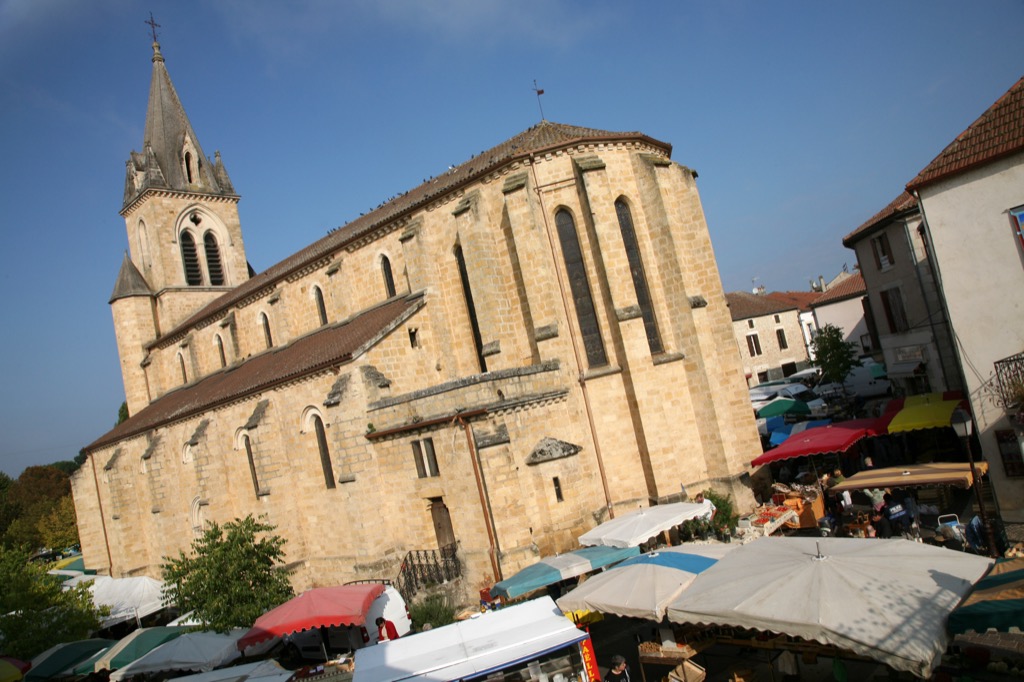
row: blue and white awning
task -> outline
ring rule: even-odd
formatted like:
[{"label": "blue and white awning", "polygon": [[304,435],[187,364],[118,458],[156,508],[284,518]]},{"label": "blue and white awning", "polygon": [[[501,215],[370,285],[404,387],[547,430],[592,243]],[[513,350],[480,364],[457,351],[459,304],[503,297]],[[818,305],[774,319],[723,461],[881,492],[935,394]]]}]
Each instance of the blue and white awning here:
[{"label": "blue and white awning", "polygon": [[542,559],[538,562],[523,569],[514,575],[499,582],[491,590],[491,595],[511,599],[569,578],[575,577],[639,554],[639,547],[618,548],[614,547],[597,546],[584,548]]}]

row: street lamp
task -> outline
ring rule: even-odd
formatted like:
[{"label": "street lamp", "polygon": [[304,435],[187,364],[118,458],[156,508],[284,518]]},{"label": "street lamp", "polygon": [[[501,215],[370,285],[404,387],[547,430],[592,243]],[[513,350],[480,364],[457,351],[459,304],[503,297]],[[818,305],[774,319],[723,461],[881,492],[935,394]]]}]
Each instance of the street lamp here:
[{"label": "street lamp", "polygon": [[986,532],[989,555],[993,557],[998,557],[993,530],[988,520],[978,481],[978,475],[976,470],[970,438],[973,432],[973,422],[971,416],[962,409],[958,408],[952,413],[951,424],[958,436],[965,444],[972,477],[972,482],[975,492],[979,510],[979,515]]}]

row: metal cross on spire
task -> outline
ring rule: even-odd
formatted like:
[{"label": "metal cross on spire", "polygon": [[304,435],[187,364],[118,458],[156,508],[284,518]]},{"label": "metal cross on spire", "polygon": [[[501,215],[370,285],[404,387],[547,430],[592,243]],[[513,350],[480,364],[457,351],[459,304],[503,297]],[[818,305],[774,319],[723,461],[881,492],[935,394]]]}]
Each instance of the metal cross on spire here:
[{"label": "metal cross on spire", "polygon": [[543,110],[541,103],[540,96],[544,94],[544,90],[537,87],[537,82],[534,78],[534,87],[533,89],[536,94],[538,100],[538,104],[540,111],[542,121],[545,120]]},{"label": "metal cross on spire", "polygon": [[155,22],[151,11],[149,20],[144,22],[144,23],[149,25],[151,28],[153,40],[154,43],[158,42],[158,35],[156,29],[162,26]]}]

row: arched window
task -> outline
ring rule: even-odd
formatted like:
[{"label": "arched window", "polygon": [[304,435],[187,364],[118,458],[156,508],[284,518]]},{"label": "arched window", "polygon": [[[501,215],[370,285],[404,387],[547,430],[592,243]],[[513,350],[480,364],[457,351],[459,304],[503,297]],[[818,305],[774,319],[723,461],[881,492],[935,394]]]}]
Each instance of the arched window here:
[{"label": "arched window", "polygon": [[224,276],[219,249],[215,235],[211,231],[207,231],[204,235],[204,247],[208,274],[211,285],[219,286],[224,284]]},{"label": "arched window", "polygon": [[273,342],[269,320],[265,313],[260,313],[260,322],[263,331],[266,347],[268,349],[273,347]]},{"label": "arched window", "polygon": [[639,307],[640,308],[650,350],[652,354],[663,353],[663,348],[647,283],[643,264],[629,207],[624,200],[620,199],[615,202],[615,207]]},{"label": "arched window", "polygon": [[319,415],[313,414],[312,421],[316,436],[325,482],[327,488],[336,488],[336,482],[334,478],[333,471],[328,443],[323,422]]},{"label": "arched window", "polygon": [[221,369],[222,368],[226,367],[226,356],[223,341],[219,334],[215,336],[215,342],[217,349],[219,357]]},{"label": "arched window", "polygon": [[187,179],[187,181],[189,184],[193,183],[193,178],[192,157],[191,152],[185,152],[184,158],[184,162]]},{"label": "arched window", "polygon": [[243,444],[247,456],[248,464],[255,493],[258,497],[260,491],[251,442],[249,437],[247,434],[242,436]]},{"label": "arched window", "polygon": [[608,362],[587,276],[583,257],[574,220],[568,210],[562,209],[556,213],[556,226],[582,338],[589,366],[593,367],[606,366]]},{"label": "arched window", "polygon": [[198,257],[195,241],[191,233],[187,231],[181,233],[180,238],[180,245],[185,277],[187,285],[192,286],[202,285],[202,274]]},{"label": "arched window", "polygon": [[182,354],[178,352],[177,357],[181,375],[182,384],[186,384],[188,380],[185,362]]},{"label": "arched window", "polygon": [[317,286],[313,286],[313,293],[320,321],[320,325],[323,326],[328,323],[328,318],[323,295],[321,289]]},{"label": "arched window", "polygon": [[386,256],[381,256],[381,266],[387,298],[393,298],[396,294],[392,269],[390,261]]},{"label": "arched window", "polygon": [[454,253],[459,271],[463,292],[471,327],[477,357],[481,372],[487,371],[485,358],[482,353],[483,343],[469,280],[468,272],[461,245],[456,245]]}]

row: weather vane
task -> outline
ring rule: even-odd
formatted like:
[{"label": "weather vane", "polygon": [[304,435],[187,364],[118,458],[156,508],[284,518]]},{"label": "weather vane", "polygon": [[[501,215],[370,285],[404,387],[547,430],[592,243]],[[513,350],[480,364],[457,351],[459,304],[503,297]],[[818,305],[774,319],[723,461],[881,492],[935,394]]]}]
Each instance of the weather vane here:
[{"label": "weather vane", "polygon": [[150,25],[151,29],[154,43],[158,42],[158,35],[156,29],[162,25],[156,23],[153,16],[151,11],[149,20],[143,23]]},{"label": "weather vane", "polygon": [[534,78],[534,87],[533,89],[537,96],[539,109],[540,109],[541,119],[542,121],[545,120],[543,110],[541,103],[540,96],[544,94],[544,90],[537,87],[537,82]]}]

